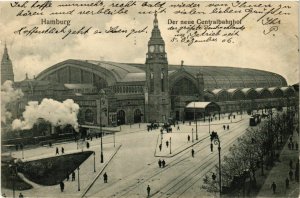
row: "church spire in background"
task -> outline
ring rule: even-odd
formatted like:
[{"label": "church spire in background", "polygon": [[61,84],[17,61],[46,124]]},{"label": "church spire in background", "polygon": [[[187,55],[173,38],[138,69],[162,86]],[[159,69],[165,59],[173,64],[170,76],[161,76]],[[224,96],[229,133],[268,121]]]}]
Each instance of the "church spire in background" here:
[{"label": "church spire in background", "polygon": [[14,80],[14,76],[12,63],[9,57],[7,46],[5,41],[5,45],[3,54],[1,64],[1,84],[2,84],[7,80],[15,81]]}]

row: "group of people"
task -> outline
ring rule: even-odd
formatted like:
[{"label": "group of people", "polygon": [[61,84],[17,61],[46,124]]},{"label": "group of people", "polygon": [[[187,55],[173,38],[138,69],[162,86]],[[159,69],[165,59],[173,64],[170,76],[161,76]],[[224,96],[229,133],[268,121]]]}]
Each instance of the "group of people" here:
[{"label": "group of people", "polygon": [[[166,144],[167,149],[169,145],[169,141],[167,139]],[[159,144],[159,149],[161,152],[162,148],[162,144]]]},{"label": "group of people", "polygon": [[[75,181],[75,174],[74,170],[71,174],[71,175],[71,181]],[[67,172],[66,180],[69,181],[69,176],[70,174],[68,173]]]},{"label": "group of people", "polygon": [[[64,190],[65,185],[63,181],[62,181],[59,183],[61,192],[65,191]],[[71,173],[71,181],[75,181],[75,175],[76,175],[74,171]],[[69,181],[69,178],[70,174],[68,172],[66,176],[66,181]]]},{"label": "group of people", "polygon": [[164,159],[162,161],[160,158],[158,162],[159,168],[164,168],[166,165],[166,163]]},{"label": "group of people", "polygon": [[[59,149],[60,148],[56,147],[56,155],[59,155]],[[64,154],[64,147],[61,147],[61,154]]]},{"label": "group of people", "polygon": [[292,135],[289,140],[288,146],[289,150],[295,150],[293,149],[298,150],[298,144],[296,141],[294,144],[293,140]]},{"label": "group of people", "polygon": [[23,150],[23,146],[24,147],[22,143],[14,145],[16,146],[16,151],[20,150],[18,149]]},{"label": "group of people", "polygon": [[[291,182],[293,181],[298,182],[299,182],[299,158],[296,163],[294,167],[294,163],[292,159],[290,159],[289,164],[289,169],[288,175],[285,180],[285,184],[286,190],[288,190]],[[288,148],[291,149],[289,150],[294,149],[292,145],[294,145],[292,135],[289,139]],[[273,180],[272,186],[271,184],[271,188],[273,192],[274,195],[276,192],[277,185]],[[295,149],[298,149],[298,145],[296,142],[297,148]]]},{"label": "group of people", "polygon": [[226,127],[228,131],[229,129],[229,125],[225,126],[227,125],[223,125],[223,129],[226,130]]}]

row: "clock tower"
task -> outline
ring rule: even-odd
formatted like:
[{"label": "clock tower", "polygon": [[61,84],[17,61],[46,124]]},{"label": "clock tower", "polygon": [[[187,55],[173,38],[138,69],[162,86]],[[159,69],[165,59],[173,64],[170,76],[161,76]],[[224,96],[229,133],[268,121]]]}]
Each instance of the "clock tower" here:
[{"label": "clock tower", "polygon": [[167,54],[165,51],[165,43],[162,37],[159,29],[158,24],[157,14],[155,13],[155,17],[153,23],[153,27],[150,39],[148,42],[148,51],[146,55],[146,85],[148,93],[147,94],[148,98],[145,100],[148,102],[147,107],[147,114],[146,119],[148,117],[147,121],[154,121],[154,120],[162,122],[166,121],[170,115],[169,95],[168,76],[168,67]]}]

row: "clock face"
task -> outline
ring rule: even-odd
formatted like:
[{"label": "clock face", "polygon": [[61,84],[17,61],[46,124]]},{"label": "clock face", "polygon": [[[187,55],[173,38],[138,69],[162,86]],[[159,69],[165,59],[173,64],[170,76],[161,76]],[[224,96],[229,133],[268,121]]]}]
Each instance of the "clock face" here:
[{"label": "clock face", "polygon": [[151,52],[154,52],[155,47],[151,45],[149,48],[150,53]]},{"label": "clock face", "polygon": [[159,48],[160,52],[164,52],[164,46],[160,45]]}]

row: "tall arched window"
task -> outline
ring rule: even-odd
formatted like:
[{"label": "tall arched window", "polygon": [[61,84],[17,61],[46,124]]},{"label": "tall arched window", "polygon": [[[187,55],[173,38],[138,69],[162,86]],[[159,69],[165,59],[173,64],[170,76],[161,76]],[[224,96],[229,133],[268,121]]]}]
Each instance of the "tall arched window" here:
[{"label": "tall arched window", "polygon": [[118,125],[126,124],[125,123],[125,112],[123,110],[119,110],[121,111],[118,111],[117,116],[117,121]]},{"label": "tall arched window", "polygon": [[176,96],[176,95],[183,96],[193,96],[197,94],[198,94],[196,85],[190,80],[186,78],[183,78],[175,83],[172,88],[171,95]]},{"label": "tall arched window", "polygon": [[140,109],[136,109],[134,112],[134,123],[140,123],[141,121],[141,114],[142,116]]},{"label": "tall arched window", "polygon": [[85,111],[85,121],[88,122],[93,123],[93,114],[92,110],[88,109]]}]

